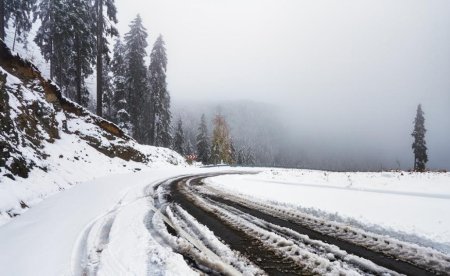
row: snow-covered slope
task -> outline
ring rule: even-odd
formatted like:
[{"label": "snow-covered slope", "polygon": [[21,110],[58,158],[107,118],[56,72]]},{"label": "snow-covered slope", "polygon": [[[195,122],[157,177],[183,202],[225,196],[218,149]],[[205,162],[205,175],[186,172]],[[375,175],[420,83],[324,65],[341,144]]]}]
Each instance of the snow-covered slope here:
[{"label": "snow-covered slope", "polygon": [[57,87],[51,82],[43,77],[34,65],[13,54],[1,40],[0,42],[0,225],[15,216],[22,213],[27,209],[48,196],[78,183],[114,173],[123,173],[141,170],[147,167],[185,165],[184,158],[169,149],[139,145],[114,124],[94,115],[76,104],[64,98]]}]

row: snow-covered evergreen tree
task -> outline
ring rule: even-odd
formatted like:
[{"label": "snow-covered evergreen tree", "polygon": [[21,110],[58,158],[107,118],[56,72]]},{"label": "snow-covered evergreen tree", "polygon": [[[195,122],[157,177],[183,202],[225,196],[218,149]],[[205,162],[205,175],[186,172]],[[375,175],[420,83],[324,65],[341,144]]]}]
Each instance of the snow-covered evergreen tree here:
[{"label": "snow-covered evergreen tree", "polygon": [[239,165],[255,165],[255,160],[254,155],[252,149],[248,148],[241,148],[241,149],[237,151],[236,163]]},{"label": "snow-covered evergreen tree", "polygon": [[185,137],[181,118],[180,118],[177,123],[176,131],[174,137],[173,149],[181,155],[185,155]]},{"label": "snow-covered evergreen tree", "polygon": [[40,18],[41,24],[34,40],[40,48],[42,55],[47,62],[50,62],[50,78],[55,80],[57,84],[61,85],[65,82],[63,70],[68,67],[64,63],[66,57],[71,55],[68,50],[72,45],[73,42],[70,36],[70,30],[68,5],[65,0],[41,0],[38,10],[35,14],[36,18]]},{"label": "snow-covered evergreen tree", "polygon": [[95,27],[96,43],[97,71],[97,115],[102,116],[103,106],[103,92],[104,83],[103,76],[105,76],[103,65],[104,57],[108,56],[109,50],[107,36],[111,37],[119,35],[117,31],[113,24],[118,22],[116,17],[117,11],[115,5],[114,0],[94,0],[93,10],[94,20],[96,23]]},{"label": "snow-covered evergreen tree", "polygon": [[130,120],[130,116],[128,110],[128,103],[127,101],[128,97],[126,89],[126,69],[127,71],[125,60],[125,48],[119,37],[114,46],[113,55],[113,59],[111,65],[111,69],[113,77],[113,105],[115,113],[112,117],[113,122],[117,123],[127,134],[132,134],[132,128]]},{"label": "snow-covered evergreen tree", "polygon": [[426,165],[428,161],[427,148],[426,144],[425,137],[426,130],[424,124],[425,122],[424,113],[420,104],[418,105],[414,124],[414,129],[412,134],[410,134],[414,137],[414,141],[412,147],[414,154],[414,171],[425,171]]},{"label": "snow-covered evergreen tree", "polygon": [[171,123],[170,96],[167,90],[166,74],[167,66],[167,58],[164,40],[160,34],[154,45],[150,56],[151,58],[149,70],[151,93],[150,101],[151,109],[150,107],[151,124],[150,143],[156,146],[168,147],[171,143],[170,127]]},{"label": "snow-covered evergreen tree", "polygon": [[32,21],[31,14],[35,11],[36,7],[37,0],[0,0],[0,39],[5,40],[5,29],[8,28],[10,21],[12,26],[19,41],[26,37],[26,35],[32,27]]},{"label": "snow-covered evergreen tree", "polygon": [[93,72],[92,68],[95,63],[96,42],[95,35],[92,31],[95,25],[94,19],[91,12],[91,7],[89,2],[84,0],[68,0],[69,22],[71,26],[71,37],[73,40],[73,61],[72,66],[74,67],[75,75],[74,82],[76,89],[76,101],[86,107],[88,106],[89,96],[85,81],[86,77],[92,74]]},{"label": "snow-covered evergreen tree", "polygon": [[125,57],[126,53],[124,45],[122,43],[120,38],[118,38],[114,46],[113,54],[113,58],[111,64],[112,79],[113,93],[113,107],[114,113],[111,120],[120,126],[127,134],[132,135],[132,128],[130,120],[130,116],[128,110],[128,95],[126,89],[126,75],[127,65],[125,62]]},{"label": "snow-covered evergreen tree", "polygon": [[103,98],[103,117],[111,121],[113,121],[113,117],[114,117],[116,113],[114,101],[114,92],[113,77],[111,68],[111,64],[105,59],[104,61],[103,76],[102,80],[103,80],[104,93]]},{"label": "snow-covered evergreen tree", "polygon": [[194,148],[190,139],[188,139],[185,135],[185,147],[184,151],[186,155],[191,155],[195,152]]},{"label": "snow-covered evergreen tree", "polygon": [[236,161],[237,153],[234,143],[232,139],[230,139],[230,158],[231,160],[229,164],[234,164]]},{"label": "snow-covered evergreen tree", "polygon": [[210,152],[209,139],[207,127],[205,114],[202,114],[200,124],[198,128],[198,132],[196,137],[197,155],[197,159],[203,163],[203,164],[207,164],[209,162],[210,158]]},{"label": "snow-covered evergreen tree", "polygon": [[89,96],[85,81],[86,77],[93,73],[92,67],[95,63],[95,35],[92,31],[94,24],[89,1],[79,0],[42,0],[36,13],[36,17],[41,20],[41,25],[35,37],[35,41],[40,48],[42,54],[46,60],[50,62],[50,76],[61,88],[64,94],[75,101],[84,106],[88,107]]},{"label": "snow-covered evergreen tree", "polygon": [[147,71],[144,60],[146,56],[147,38],[147,32],[142,23],[141,17],[137,15],[130,25],[130,31],[125,35],[126,55],[126,86],[125,90],[128,91],[128,99],[127,99],[132,127],[133,129],[133,137],[140,142],[145,142],[145,133],[148,126],[144,125],[144,109],[149,107],[147,103],[147,98],[149,93],[149,89],[147,80]]}]

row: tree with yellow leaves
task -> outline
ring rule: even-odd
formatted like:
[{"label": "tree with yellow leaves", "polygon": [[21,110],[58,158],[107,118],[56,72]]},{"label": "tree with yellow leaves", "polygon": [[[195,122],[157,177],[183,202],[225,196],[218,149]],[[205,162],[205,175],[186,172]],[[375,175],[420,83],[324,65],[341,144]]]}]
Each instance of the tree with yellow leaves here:
[{"label": "tree with yellow leaves", "polygon": [[223,115],[217,114],[214,119],[214,127],[212,139],[211,150],[211,162],[215,164],[223,163],[228,164],[233,164],[234,162],[232,155],[231,139],[230,134],[229,127]]}]

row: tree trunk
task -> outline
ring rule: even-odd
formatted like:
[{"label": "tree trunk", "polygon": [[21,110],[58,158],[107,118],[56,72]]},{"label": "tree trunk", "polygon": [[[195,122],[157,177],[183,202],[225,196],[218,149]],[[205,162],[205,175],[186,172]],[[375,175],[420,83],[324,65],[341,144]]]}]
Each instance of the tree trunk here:
[{"label": "tree trunk", "polygon": [[51,47],[50,66],[50,78],[52,81],[55,77],[56,72],[55,71],[55,30],[53,18],[54,18],[52,13],[50,13],[51,30],[50,49]]},{"label": "tree trunk", "polygon": [[82,78],[81,73],[81,52],[79,36],[77,33],[75,42],[76,46],[76,55],[77,57],[75,63],[76,61],[76,80],[77,100],[78,104],[82,105],[82,99],[81,82]]},{"label": "tree trunk", "polygon": [[51,43],[50,47],[51,49],[50,66],[50,79],[53,80],[55,73],[54,64],[55,66],[54,49],[54,45],[53,38],[50,43]]},{"label": "tree trunk", "polygon": [[0,39],[4,41],[5,39],[5,0],[0,0]]},{"label": "tree trunk", "polygon": [[102,116],[102,111],[103,77],[103,58],[102,60],[103,49],[103,0],[97,0],[97,12],[98,10],[97,19],[97,107],[96,112],[98,116]]}]

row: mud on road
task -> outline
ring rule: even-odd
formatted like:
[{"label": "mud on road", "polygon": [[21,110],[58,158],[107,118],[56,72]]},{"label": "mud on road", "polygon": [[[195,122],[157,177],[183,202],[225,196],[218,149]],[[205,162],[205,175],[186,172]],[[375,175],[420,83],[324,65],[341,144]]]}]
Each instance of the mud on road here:
[{"label": "mud on road", "polygon": [[327,235],[303,225],[297,220],[278,217],[259,209],[250,207],[222,194],[202,193],[197,188],[203,185],[202,180],[212,175],[203,176],[187,177],[175,180],[168,186],[167,202],[178,205],[192,216],[201,224],[205,225],[224,243],[247,258],[266,273],[270,275],[320,275],[328,272],[337,275],[397,275],[401,274],[412,275],[446,275],[446,273],[431,270],[396,258],[382,252],[377,252],[365,247],[331,235]]}]

